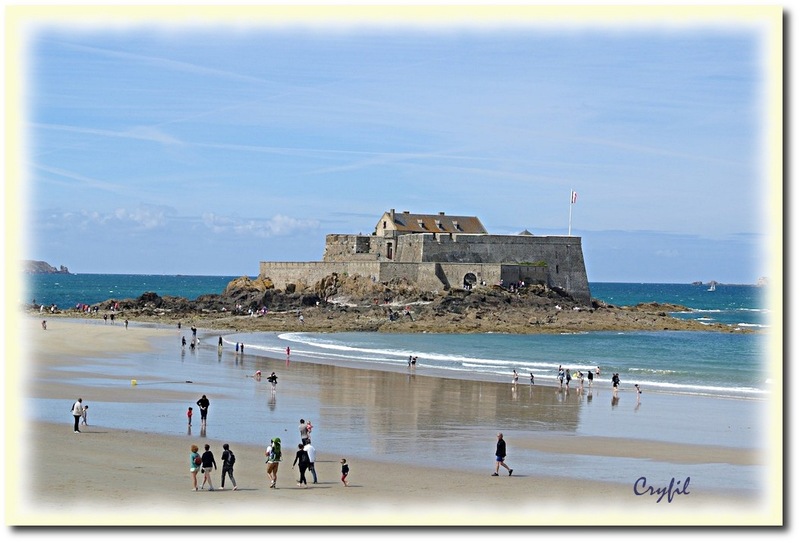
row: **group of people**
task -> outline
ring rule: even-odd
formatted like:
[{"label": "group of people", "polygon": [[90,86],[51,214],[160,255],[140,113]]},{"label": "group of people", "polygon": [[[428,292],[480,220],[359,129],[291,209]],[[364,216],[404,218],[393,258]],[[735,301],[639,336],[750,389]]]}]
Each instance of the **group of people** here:
[{"label": "group of people", "polygon": [[[211,476],[212,472],[217,469],[216,461],[209,444],[204,444],[204,452],[200,455],[198,446],[194,444],[191,446],[190,461],[190,473],[193,485],[193,491],[198,491],[197,480],[197,471],[204,475],[201,483],[200,490],[204,489],[207,482],[208,484],[208,491],[215,491]],[[234,453],[226,442],[221,455],[222,467],[220,489],[224,491],[225,487],[226,476],[230,479],[234,491],[238,489],[233,473],[233,467],[236,460]]]},{"label": "group of people", "polygon": [[[570,381],[574,378],[579,379],[579,388],[583,388],[584,380],[584,376],[588,379],[590,388],[593,384],[594,377],[600,375],[600,366],[596,367],[594,372],[588,369],[586,374],[581,371],[577,371],[571,374],[570,370],[559,365],[557,377],[561,388],[565,386],[569,390]],[[531,373],[531,382],[533,382],[533,376]],[[612,386],[613,384],[613,377],[612,379]]]}]

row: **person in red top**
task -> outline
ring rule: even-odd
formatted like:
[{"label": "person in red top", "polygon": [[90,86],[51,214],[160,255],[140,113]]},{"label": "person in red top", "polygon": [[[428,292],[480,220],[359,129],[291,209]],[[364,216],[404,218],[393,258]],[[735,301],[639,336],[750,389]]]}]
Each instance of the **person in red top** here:
[{"label": "person in red top", "polygon": [[192,407],[188,407],[187,416],[188,422],[188,424],[190,427],[192,423],[193,409]]}]

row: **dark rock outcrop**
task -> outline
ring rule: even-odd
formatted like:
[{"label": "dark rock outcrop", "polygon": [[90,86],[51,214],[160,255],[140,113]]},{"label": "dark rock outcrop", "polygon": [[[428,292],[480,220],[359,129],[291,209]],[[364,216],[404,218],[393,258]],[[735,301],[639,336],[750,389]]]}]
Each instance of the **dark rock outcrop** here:
[{"label": "dark rock outcrop", "polygon": [[[497,332],[526,334],[609,330],[697,330],[747,333],[752,331],[721,325],[706,325],[692,319],[680,319],[670,315],[688,309],[674,304],[644,303],[629,307],[616,307],[596,299],[587,305],[578,302],[562,289],[553,289],[543,285],[529,285],[513,290],[498,286],[478,286],[471,289],[451,289],[440,292],[421,291],[410,282],[402,279],[381,283],[365,277],[332,274],[313,285],[298,283],[283,291],[275,288],[269,278],[239,278],[231,282],[221,294],[204,294],[193,300],[147,292],[135,299],[109,300],[97,305],[99,315],[117,309],[128,319],[161,322],[191,322],[200,327],[257,331],[298,330],[333,332],[347,331],[468,333]],[[75,310],[58,311],[67,316]]]}]

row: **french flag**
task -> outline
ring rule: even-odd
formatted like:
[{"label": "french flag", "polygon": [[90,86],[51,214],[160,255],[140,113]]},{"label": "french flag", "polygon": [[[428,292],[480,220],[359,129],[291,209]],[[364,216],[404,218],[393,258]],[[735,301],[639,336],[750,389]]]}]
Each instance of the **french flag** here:
[{"label": "french flag", "polygon": [[578,195],[577,192],[573,191],[571,193],[571,204],[572,204],[576,203]]}]

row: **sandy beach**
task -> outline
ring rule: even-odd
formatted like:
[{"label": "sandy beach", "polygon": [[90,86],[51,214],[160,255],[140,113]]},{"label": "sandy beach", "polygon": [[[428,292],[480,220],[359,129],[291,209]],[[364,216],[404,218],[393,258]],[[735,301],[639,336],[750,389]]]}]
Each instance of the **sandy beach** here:
[{"label": "sandy beach", "polygon": [[[146,525],[151,526],[451,526],[484,525],[523,526],[777,525],[782,523],[780,450],[771,450],[770,441],[739,447],[617,435],[614,431],[579,438],[546,426],[537,432],[505,430],[504,416],[523,417],[507,397],[508,384],[474,383],[423,375],[414,376],[316,364],[250,359],[224,366],[228,360],[209,352],[192,360],[164,352],[177,336],[174,330],[152,325],[108,326],[55,319],[42,331],[39,320],[24,318],[19,321],[25,348],[13,359],[21,362],[6,387],[22,416],[7,418],[6,449],[14,442],[23,451],[20,469],[7,469],[6,523],[17,526],[81,525],[86,526]],[[189,446],[209,443],[218,461],[225,441],[236,453],[237,490],[192,492],[188,466]],[[668,497],[636,490],[636,472],[587,477],[567,463],[560,469],[542,469],[541,459],[553,457],[578,458],[604,472],[642,460],[673,467],[676,480]],[[298,470],[291,466],[298,439],[296,422],[280,433],[280,428],[314,412],[319,484],[297,487]],[[703,488],[703,469],[751,469],[764,474],[763,488],[747,489]],[[284,436],[284,455],[276,489],[268,489],[263,452],[270,434]],[[206,389],[215,391],[207,431],[185,424],[185,409]],[[265,384],[243,376],[258,364],[280,368],[285,377],[272,404]],[[491,477],[496,431],[505,431],[513,476]],[[89,424],[73,434],[69,406],[79,396],[91,404]],[[219,380],[234,372],[239,393],[204,385],[204,378]],[[339,481],[339,459],[347,457],[351,472],[347,489]],[[551,396],[548,387],[522,387],[533,405],[539,394]],[[264,408],[250,424],[246,400]],[[415,429],[413,443],[394,433],[410,426]],[[190,363],[193,379],[181,381],[174,369],[186,370]],[[441,425],[422,420],[432,407]],[[480,391],[480,408],[469,405],[475,389]],[[126,367],[135,363],[137,384],[133,385]],[[667,488],[670,479],[647,482],[654,488]],[[431,466],[429,450],[439,462]],[[543,411],[535,419],[549,420]]]}]

